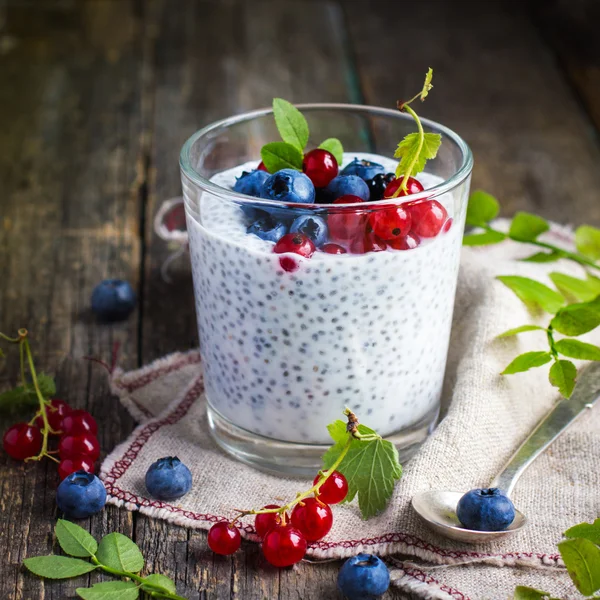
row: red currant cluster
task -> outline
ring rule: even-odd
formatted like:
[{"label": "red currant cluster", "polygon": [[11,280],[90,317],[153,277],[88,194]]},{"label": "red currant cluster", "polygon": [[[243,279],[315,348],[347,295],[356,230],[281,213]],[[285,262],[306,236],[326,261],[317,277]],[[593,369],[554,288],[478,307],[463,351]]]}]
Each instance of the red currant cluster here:
[{"label": "red currant cluster", "polygon": [[348,484],[344,475],[334,470],[318,474],[314,479],[312,488],[284,506],[270,504],[258,510],[244,511],[230,523],[221,522],[212,526],[208,535],[208,544],[213,552],[223,555],[231,555],[240,548],[241,538],[239,530],[235,525],[238,519],[247,515],[255,515],[255,529],[262,542],[262,551],[268,562],[277,567],[287,567],[298,563],[305,555],[308,543],[318,541],[327,535],[333,525],[333,516],[330,505],[342,502],[348,493]]}]

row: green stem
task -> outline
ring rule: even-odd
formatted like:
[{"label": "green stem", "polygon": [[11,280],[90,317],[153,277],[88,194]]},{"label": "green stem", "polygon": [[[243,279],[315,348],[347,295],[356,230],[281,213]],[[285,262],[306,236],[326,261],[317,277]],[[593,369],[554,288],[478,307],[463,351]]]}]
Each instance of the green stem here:
[{"label": "green stem", "polygon": [[413,109],[406,103],[405,103],[402,108],[411,115],[417,124],[419,139],[418,149],[412,161],[406,170],[400,187],[396,191],[392,197],[397,197],[402,191],[406,192],[408,180],[420,155],[424,142],[425,137],[423,128],[420,119]]},{"label": "green stem", "polygon": [[546,331],[547,331],[547,337],[549,345],[550,351],[555,360],[558,360],[558,353],[555,347],[555,341],[553,335],[553,329],[552,325],[549,325]]},{"label": "green stem", "polygon": [[18,343],[21,341],[21,337],[16,338],[12,338],[0,332],[0,339],[4,340],[10,343]]}]

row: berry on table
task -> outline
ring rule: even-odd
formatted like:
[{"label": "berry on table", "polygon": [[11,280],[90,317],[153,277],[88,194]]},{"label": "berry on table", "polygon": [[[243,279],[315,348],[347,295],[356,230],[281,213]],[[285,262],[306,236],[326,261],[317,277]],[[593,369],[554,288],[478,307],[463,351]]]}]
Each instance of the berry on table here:
[{"label": "berry on table", "polygon": [[277,567],[286,567],[291,566],[299,562],[304,557],[307,547],[307,541],[301,532],[290,524],[274,526],[266,535],[263,541],[262,546],[263,554],[268,562]]},{"label": "berry on table", "polygon": [[389,572],[385,564],[376,556],[370,554],[362,553],[347,560],[340,569],[337,582],[338,588],[343,595],[349,600],[374,600],[385,593],[389,589],[390,579]]},{"label": "berry on table", "polygon": [[[328,217],[329,236],[332,240],[347,241],[360,237],[364,232],[367,216],[364,211],[357,210],[350,208],[340,208],[335,212],[331,212]],[[334,201],[334,204],[350,204],[363,203],[363,199],[358,196],[352,195],[346,195],[340,197]]]},{"label": "berry on table", "polygon": [[236,552],[241,547],[241,536],[239,530],[230,523],[221,522],[213,525],[210,529],[208,535],[208,545],[211,550],[217,554],[222,555],[230,555]]},{"label": "berry on table", "polygon": [[59,478],[62,480],[72,473],[79,471],[84,471],[90,473],[94,473],[94,461],[88,456],[82,455],[74,457],[62,459],[58,466],[58,470]]},{"label": "berry on table", "polygon": [[290,203],[313,203],[315,196],[315,189],[313,183],[305,174],[293,169],[282,169],[266,179],[260,190],[260,197],[269,200],[275,200]]},{"label": "berry on table", "polygon": [[369,214],[369,223],[374,233],[382,240],[393,240],[400,237],[405,236],[409,233],[411,226],[411,214],[402,206],[388,206],[374,211]]},{"label": "berry on table", "polygon": [[179,498],[189,492],[192,486],[192,475],[188,467],[184,464],[176,457],[165,457],[159,459],[149,467],[145,477],[146,488],[151,495],[160,500],[171,500]]},{"label": "berry on table", "polygon": [[355,175],[366,181],[373,179],[376,175],[384,173],[385,169],[381,164],[363,159],[354,158],[354,160],[347,165],[340,173],[341,176]]},{"label": "berry on table", "polygon": [[79,409],[75,409],[62,418],[59,427],[63,435],[80,435],[88,433],[94,436],[97,434],[98,429],[96,421],[90,413],[84,410]]},{"label": "berry on table", "polygon": [[57,490],[56,499],[58,508],[69,518],[81,519],[86,518],[100,511],[104,507],[106,500],[106,490],[102,482],[98,477],[91,473],[82,470],[70,474],[60,483]]},{"label": "berry on table", "polygon": [[134,310],[136,302],[136,295],[130,283],[119,279],[111,279],[103,281],[94,288],[91,298],[91,306],[92,310],[98,317],[101,321],[115,321],[125,319]]},{"label": "berry on table", "polygon": [[338,255],[347,253],[346,249],[338,244],[332,243],[327,243],[322,246],[321,250],[329,254],[333,254]]},{"label": "berry on table", "polygon": [[304,156],[303,163],[303,171],[311,180],[316,188],[326,187],[334,177],[338,176],[338,164],[333,154],[326,150],[322,149],[315,149],[310,151]]},{"label": "berry on table", "polygon": [[[277,513],[265,513],[261,514],[257,514],[255,518],[255,527],[257,535],[262,539],[272,528],[280,523],[280,515]],[[280,508],[279,505],[270,504],[263,507],[265,509],[271,509]]]},{"label": "berry on table", "polygon": [[413,221],[412,232],[420,237],[427,238],[431,238],[437,236],[448,219],[448,215],[446,210],[437,200],[429,200],[411,203],[407,205],[407,209],[410,213]]},{"label": "berry on table", "polygon": [[79,435],[70,435],[62,436],[59,442],[59,454],[61,459],[77,457],[83,455],[90,457],[91,460],[96,461],[100,455],[100,447],[97,438],[91,434],[86,433]]},{"label": "berry on table", "polygon": [[260,197],[260,190],[265,181],[269,178],[269,174],[262,170],[256,170],[250,172],[243,171],[239,178],[237,178],[232,190],[238,193],[256,197]]},{"label": "berry on table", "polygon": [[[339,503],[345,499],[348,492],[348,483],[344,475],[338,471],[334,471],[321,486],[318,491],[318,498],[323,502],[330,505]],[[321,476],[317,475],[313,481],[313,485],[317,484]]]},{"label": "berry on table", "polygon": [[[401,191],[397,197],[401,197],[422,192],[424,188],[418,180],[410,176],[407,181],[407,191]],[[384,198],[392,198],[398,189],[402,184],[404,177],[402,176],[389,182],[385,189]]]},{"label": "berry on table", "polygon": [[42,446],[42,434],[38,428],[25,422],[20,422],[11,426],[5,433],[3,437],[3,448],[11,457],[17,460],[24,460],[38,455]]},{"label": "berry on table", "polygon": [[396,250],[408,250],[416,248],[420,245],[420,241],[419,237],[415,235],[412,232],[407,235],[387,242],[390,247]]},{"label": "berry on table", "polygon": [[462,525],[468,529],[480,531],[501,531],[507,528],[513,521],[515,517],[515,510],[512,502],[499,488],[490,488],[488,489],[474,489],[462,496],[457,505],[457,516]]},{"label": "berry on table", "polygon": [[369,190],[367,184],[359,177],[355,175],[339,175],[332,180],[325,188],[327,194],[335,200],[343,196],[350,195],[357,196],[364,201],[369,201]]},{"label": "berry on table", "polygon": [[[312,240],[302,233],[288,233],[277,242],[273,250],[277,254],[290,253],[294,253],[309,259],[314,253],[316,248]],[[292,272],[298,269],[298,263],[291,257],[281,257],[279,262],[281,266],[285,271]]]},{"label": "berry on table", "polygon": [[320,247],[327,241],[328,235],[328,225],[322,217],[315,215],[301,215],[294,220],[290,228],[290,233],[294,233],[299,232],[305,235],[312,240],[316,247]]},{"label": "berry on table", "polygon": [[288,228],[284,223],[275,221],[270,215],[264,214],[255,221],[247,228],[247,232],[255,235],[261,239],[272,242],[276,242],[288,232]]},{"label": "berry on table", "polygon": [[372,178],[366,181],[370,194],[370,201],[378,201],[384,198],[385,191],[388,184],[395,179],[395,173],[379,173]]},{"label": "berry on table", "polygon": [[292,512],[291,519],[292,525],[298,529],[304,536],[306,540],[310,542],[319,540],[326,536],[329,532],[333,524],[333,515],[330,507],[326,504],[315,498],[307,498],[295,506]]},{"label": "berry on table", "polygon": [[[55,398],[50,401],[51,406],[46,408],[47,417],[50,427],[56,432],[61,431],[61,422],[64,417],[65,416],[72,411],[71,407],[61,399]],[[37,427],[41,430],[44,425],[43,419],[41,415],[38,415],[35,422]]]}]

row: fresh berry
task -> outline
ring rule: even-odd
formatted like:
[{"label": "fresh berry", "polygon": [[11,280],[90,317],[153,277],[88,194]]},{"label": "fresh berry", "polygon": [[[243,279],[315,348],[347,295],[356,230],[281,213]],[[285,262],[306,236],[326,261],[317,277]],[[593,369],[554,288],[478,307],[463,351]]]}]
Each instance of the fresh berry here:
[{"label": "fresh berry", "polygon": [[236,552],[241,547],[241,536],[239,530],[234,526],[229,523],[221,522],[213,525],[210,529],[208,535],[208,545],[213,552],[220,555],[230,555]]},{"label": "fresh berry", "polygon": [[347,253],[346,249],[343,247],[337,244],[333,243],[327,243],[322,246],[321,250],[325,252],[330,254],[334,254],[338,255]]},{"label": "fresh berry", "polygon": [[369,222],[373,232],[382,240],[393,240],[400,237],[405,236],[409,233],[411,226],[411,214],[402,206],[388,206],[374,211],[369,214]]},{"label": "fresh berry", "polygon": [[[71,407],[61,399],[55,398],[50,401],[51,407],[46,407],[47,418],[51,429],[57,432],[61,431],[61,422],[64,416],[65,416],[72,411]],[[35,421],[37,427],[41,430],[44,425],[43,419],[40,414]]]},{"label": "fresh berry", "polygon": [[290,232],[293,233],[299,232],[311,239],[316,247],[320,247],[327,241],[328,235],[328,225],[322,217],[315,215],[301,215],[294,220],[290,228]]},{"label": "fresh berry", "polygon": [[145,481],[146,487],[149,493],[154,497],[160,500],[171,500],[179,498],[189,492],[192,486],[192,475],[188,467],[184,464],[176,457],[165,457],[159,459],[150,466],[146,472]]},{"label": "fresh berry", "polygon": [[397,238],[394,240],[388,241],[388,245],[392,248],[396,250],[409,250],[418,247],[420,243],[420,239],[412,233],[410,233],[403,237]]},{"label": "fresh berry", "polygon": [[387,246],[385,242],[377,237],[373,232],[365,232],[363,236],[352,241],[350,248],[350,252],[354,254],[362,254],[370,252],[378,252],[386,250]]},{"label": "fresh berry", "polygon": [[252,172],[243,171],[240,177],[236,179],[236,181],[233,187],[233,191],[250,196],[259,197],[261,188],[265,182],[269,177],[268,173],[262,170],[258,170],[250,171]]},{"label": "fresh berry", "polygon": [[[364,211],[357,210],[350,208],[341,208],[334,212],[330,212],[328,219],[329,235],[332,240],[343,241],[348,241],[362,236],[364,232],[367,216]],[[363,203],[363,199],[357,196],[351,195],[346,195],[335,200],[334,204],[348,204]]]},{"label": "fresh berry", "polygon": [[[409,177],[407,183],[407,191],[402,191],[395,197],[401,197],[422,192],[424,188],[418,180],[412,177]],[[398,189],[402,184],[404,177],[402,176],[392,180],[385,189],[384,198],[392,198]]]},{"label": "fresh berry", "polygon": [[315,196],[315,189],[313,183],[305,174],[293,169],[283,169],[269,176],[261,187],[260,196],[264,199],[290,203],[313,203]]},{"label": "fresh berry", "polygon": [[274,526],[266,535],[263,541],[262,546],[263,553],[268,562],[277,567],[286,567],[291,566],[299,562],[304,557],[307,547],[307,541],[301,532],[290,524]]},{"label": "fresh berry", "polygon": [[[344,475],[338,471],[334,471],[321,486],[318,491],[318,498],[323,502],[330,505],[339,503],[345,499],[348,492],[348,483]],[[321,475],[317,475],[313,481],[313,485],[317,484]]]},{"label": "fresh berry", "polygon": [[104,507],[106,500],[106,490],[102,482],[98,477],[91,473],[82,470],[70,474],[59,484],[56,495],[56,502],[59,509],[69,518],[80,519],[86,518],[100,511]]},{"label": "fresh berry", "polygon": [[336,159],[329,151],[322,149],[314,149],[306,154],[303,161],[303,171],[310,179],[313,183],[315,187],[320,188],[327,186],[334,177],[338,176],[338,164]]},{"label": "fresh berry", "polygon": [[134,310],[136,303],[136,295],[131,285],[126,281],[116,279],[104,280],[94,288],[91,299],[91,306],[92,310],[98,317],[101,321],[115,321],[125,319]]},{"label": "fresh berry", "polygon": [[[263,514],[257,514],[255,518],[255,528],[258,536],[263,539],[268,532],[276,525],[280,524],[280,515],[277,513],[265,513]],[[270,504],[262,508],[271,509],[280,508],[279,505]]]},{"label": "fresh berry", "polygon": [[10,427],[5,433],[3,437],[3,446],[5,451],[13,458],[19,460],[24,460],[38,455],[42,446],[42,435],[39,429],[36,427],[24,422],[19,422]]},{"label": "fresh berry", "polygon": [[355,175],[340,175],[332,180],[325,189],[328,194],[335,200],[343,196],[348,195],[358,196],[364,201],[369,201],[369,190],[367,184],[359,177]]},{"label": "fresh berry", "polygon": [[347,560],[340,569],[337,582],[338,588],[343,595],[349,600],[375,600],[382,595],[388,590],[390,582],[390,577],[389,572],[385,564],[377,556],[361,553]]},{"label": "fresh berry", "polygon": [[386,173],[388,174],[379,173],[372,178],[366,181],[370,194],[370,201],[378,201],[384,198],[385,191],[388,184],[395,179],[395,173]]},{"label": "fresh berry", "polygon": [[488,489],[474,489],[462,496],[457,505],[457,517],[463,526],[468,529],[480,531],[498,531],[505,530],[513,521],[515,517],[515,510],[512,502],[499,488],[490,488]]},{"label": "fresh berry", "polygon": [[385,170],[383,166],[380,164],[363,159],[354,158],[354,160],[345,167],[339,174],[345,176],[354,175],[359,177],[365,181],[370,180],[378,174],[383,174]]},{"label": "fresh berry", "polygon": [[295,506],[292,512],[291,519],[292,525],[298,529],[304,536],[306,540],[310,542],[319,540],[326,536],[329,532],[333,524],[333,515],[330,507],[326,504],[314,498],[307,498]]},{"label": "fresh berry", "polygon": [[84,471],[90,473],[94,473],[94,461],[88,456],[83,455],[76,457],[62,459],[58,467],[58,473],[61,481],[72,473],[79,471]]},{"label": "fresh berry", "polygon": [[448,232],[451,228],[453,223],[453,219],[451,218],[449,218],[446,222],[443,227],[443,231],[444,233]]},{"label": "fresh berry", "polygon": [[269,214],[264,214],[260,217],[248,227],[247,232],[255,235],[261,239],[272,242],[276,242],[287,233],[288,228],[284,223],[275,221]]},{"label": "fresh berry", "polygon": [[94,436],[97,434],[98,429],[96,421],[90,413],[84,410],[76,409],[67,414],[62,420],[59,427],[63,435],[80,435],[88,433]]},{"label": "fresh berry", "polygon": [[286,253],[294,253],[309,259],[312,256],[316,249],[315,245],[310,238],[301,233],[288,233],[278,241],[273,250],[274,252],[279,254]]},{"label": "fresh berry", "polygon": [[407,206],[412,218],[412,232],[422,238],[431,238],[437,236],[446,222],[448,217],[446,209],[436,200],[427,200],[429,201],[414,202]]},{"label": "fresh berry", "polygon": [[268,172],[268,170],[265,165],[262,159],[257,168],[257,170],[259,170],[263,171]]},{"label": "fresh berry", "polygon": [[61,459],[72,458],[83,455],[88,457],[94,462],[100,457],[100,447],[97,438],[90,434],[84,434],[80,435],[69,435],[61,437],[59,444],[59,453]]}]

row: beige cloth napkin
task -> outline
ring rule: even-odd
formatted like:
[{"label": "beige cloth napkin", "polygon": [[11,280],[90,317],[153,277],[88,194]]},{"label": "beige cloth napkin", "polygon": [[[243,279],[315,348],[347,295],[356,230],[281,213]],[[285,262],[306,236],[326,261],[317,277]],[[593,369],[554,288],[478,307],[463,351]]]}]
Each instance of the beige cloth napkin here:
[{"label": "beige cloth napkin", "polygon": [[[547,381],[548,367],[504,378],[498,374],[520,352],[545,348],[544,332],[525,333],[517,338],[498,340],[495,336],[511,327],[533,322],[525,306],[493,276],[518,274],[545,281],[549,272],[556,270],[583,277],[583,270],[567,261],[550,264],[524,263],[515,259],[531,254],[531,248],[508,241],[492,247],[463,249],[444,396],[446,403],[443,421],[409,464],[386,513],[363,522],[355,505],[334,506],[334,527],[326,539],[309,546],[311,559],[352,556],[361,550],[390,556],[394,584],[419,597],[441,599],[506,599],[512,597],[516,585],[531,585],[562,598],[578,598],[556,550],[563,531],[578,522],[591,521],[600,515],[600,406],[588,412],[553,445],[523,476],[514,493],[515,504],[531,519],[525,530],[501,542],[474,547],[443,539],[424,527],[410,508],[410,499],[415,493],[434,488],[463,490],[488,484],[525,437],[559,397]],[[291,498],[309,483],[283,479],[264,474],[233,460],[218,450],[207,432],[199,352],[169,355],[136,372],[114,372],[112,388],[141,425],[105,459],[101,472],[111,503],[189,527],[208,528],[216,521],[233,517],[235,508],[263,506],[277,497]],[[193,490],[175,504],[159,502],[149,497],[144,485],[144,474],[154,459],[175,454],[193,470]],[[569,233],[556,227],[546,235],[555,243],[569,244]],[[255,540],[252,519],[245,519],[242,534]],[[600,344],[600,331],[588,335],[588,341]]]}]

